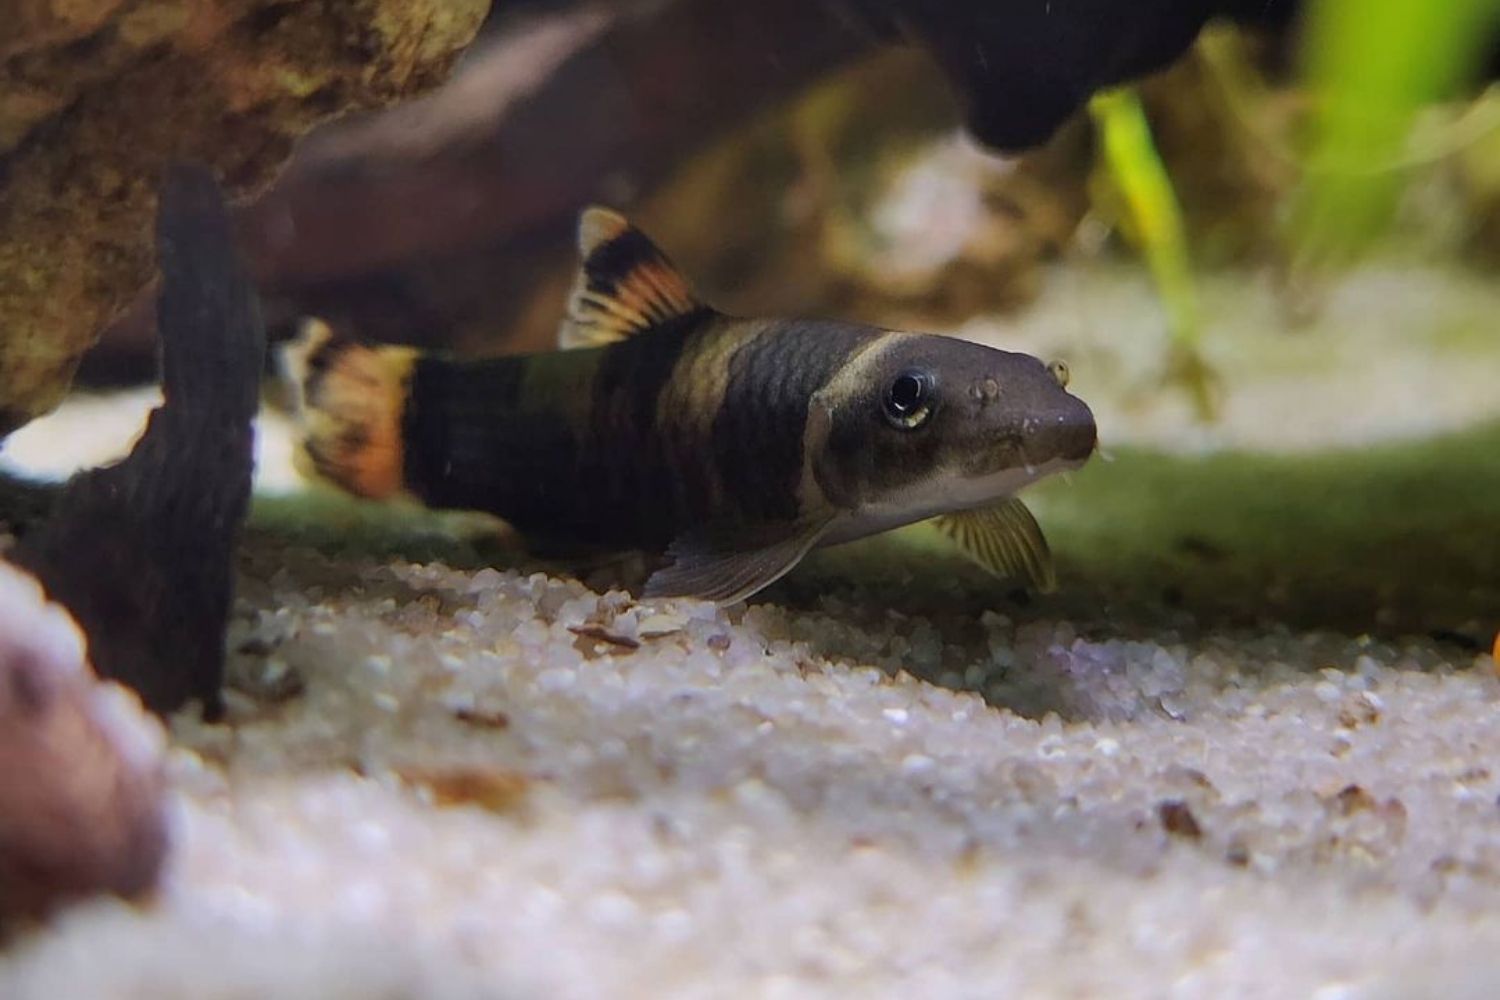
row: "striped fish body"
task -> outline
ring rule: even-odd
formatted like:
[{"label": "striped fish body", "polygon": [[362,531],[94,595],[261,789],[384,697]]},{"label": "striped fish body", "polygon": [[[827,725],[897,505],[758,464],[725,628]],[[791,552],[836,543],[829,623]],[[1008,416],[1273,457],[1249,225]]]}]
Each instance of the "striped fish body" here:
[{"label": "striped fish body", "polygon": [[470,363],[428,357],[413,361],[402,417],[403,483],[420,501],[432,507],[486,510],[506,520],[525,536],[543,545],[664,551],[685,532],[698,529],[744,537],[767,534],[830,511],[820,491],[803,489],[810,472],[804,446],[810,401],[848,358],[880,332],[849,325],[732,319],[703,311],[607,346]]},{"label": "striped fish body", "polygon": [[648,596],[699,596],[724,603],[746,597],[788,571],[812,546],[840,542],[934,515],[964,550],[997,573],[1023,575],[1044,588],[1052,578],[1040,529],[1011,494],[1037,477],[1082,463],[1094,449],[1095,429],[1089,409],[1065,390],[1065,378],[1033,358],[948,338],[838,322],[732,318],[704,306],[652,242],[614,213],[592,208],[580,223],[581,266],[557,353],[465,362],[400,348],[363,346],[316,322],[296,358],[304,424],[302,466],[356,494],[379,498],[403,492],[432,507],[488,511],[504,519],[540,548],[639,549],[666,553],[668,563],[647,582]]}]

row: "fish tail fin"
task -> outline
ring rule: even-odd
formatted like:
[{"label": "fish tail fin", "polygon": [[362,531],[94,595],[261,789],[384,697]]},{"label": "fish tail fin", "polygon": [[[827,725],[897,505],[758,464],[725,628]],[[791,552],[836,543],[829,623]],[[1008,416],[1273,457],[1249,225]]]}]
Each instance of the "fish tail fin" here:
[{"label": "fish tail fin", "polygon": [[296,392],[300,434],[293,459],[300,473],[331,482],[352,494],[371,498],[387,498],[404,491],[405,451],[402,431],[410,378],[418,352],[408,347],[364,345],[339,333],[323,320],[311,319],[304,322],[302,334],[283,354],[283,365]]}]

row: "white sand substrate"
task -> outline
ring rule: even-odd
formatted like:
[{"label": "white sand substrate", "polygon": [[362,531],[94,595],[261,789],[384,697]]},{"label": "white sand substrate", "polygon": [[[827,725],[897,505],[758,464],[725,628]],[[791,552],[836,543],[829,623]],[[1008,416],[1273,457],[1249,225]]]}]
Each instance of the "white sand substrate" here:
[{"label": "white sand substrate", "polygon": [[[179,849],[158,903],[139,913],[111,903],[82,907],[5,958],[0,977],[11,997],[636,996],[1422,996],[1440,979],[1484,997],[1500,980],[1500,733],[1493,720],[1500,688],[1486,661],[1445,662],[1429,646],[1315,635],[1240,636],[1207,632],[1151,643],[1080,639],[1073,623],[990,615],[963,641],[946,641],[925,621],[889,611],[882,625],[851,630],[835,612],[672,604],[653,610],[540,575],[332,562],[306,551],[264,550],[251,559],[236,632],[237,670],[256,693],[235,695],[228,726],[177,719],[175,826]],[[964,672],[963,686],[992,693],[1045,684],[1069,707],[1039,719],[899,672],[900,665]]]}]

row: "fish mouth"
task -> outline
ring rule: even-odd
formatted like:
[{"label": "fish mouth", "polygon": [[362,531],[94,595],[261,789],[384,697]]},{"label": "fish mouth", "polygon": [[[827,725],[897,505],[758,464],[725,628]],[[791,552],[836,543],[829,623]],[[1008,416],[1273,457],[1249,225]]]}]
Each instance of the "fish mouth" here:
[{"label": "fish mouth", "polygon": [[1034,422],[1021,442],[1021,453],[1028,467],[1062,463],[1055,471],[1066,471],[1083,466],[1098,448],[1098,435],[1096,422],[1089,407],[1076,397],[1068,396],[1069,404],[1049,418]]}]

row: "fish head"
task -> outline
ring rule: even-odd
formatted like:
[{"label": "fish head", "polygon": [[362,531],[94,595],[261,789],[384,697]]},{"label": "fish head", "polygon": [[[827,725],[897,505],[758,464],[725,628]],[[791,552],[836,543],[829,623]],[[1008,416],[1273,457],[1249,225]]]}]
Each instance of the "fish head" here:
[{"label": "fish head", "polygon": [[813,471],[824,495],[837,507],[886,513],[893,523],[979,506],[1006,497],[1041,477],[1082,466],[1097,447],[1094,415],[1083,401],[1067,391],[1067,369],[1025,354],[1004,351],[949,337],[914,334],[888,334],[850,362],[819,394],[809,426],[820,425]]}]

